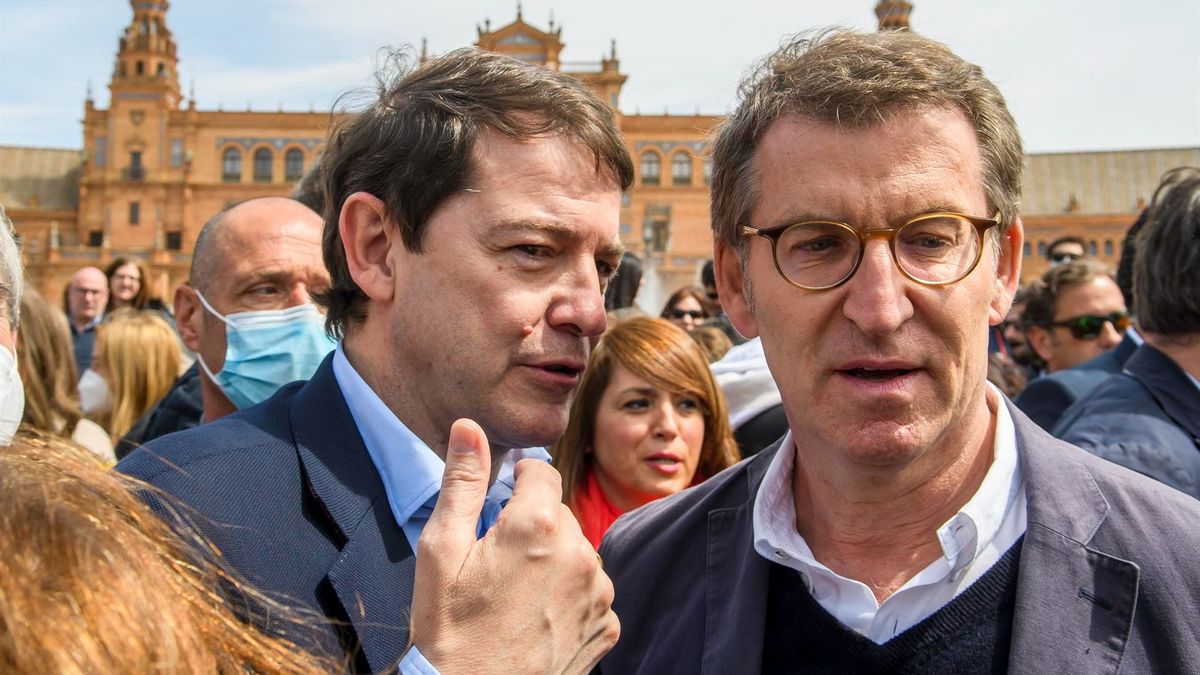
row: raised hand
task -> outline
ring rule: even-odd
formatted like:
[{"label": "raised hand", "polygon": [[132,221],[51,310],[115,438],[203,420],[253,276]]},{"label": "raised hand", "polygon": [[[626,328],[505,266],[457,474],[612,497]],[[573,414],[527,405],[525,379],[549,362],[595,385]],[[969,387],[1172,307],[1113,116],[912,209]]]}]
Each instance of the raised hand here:
[{"label": "raised hand", "polygon": [[490,477],[490,450],[484,431],[473,421],[461,419],[452,425],[440,497],[418,543],[411,636],[423,656],[442,673],[570,673],[587,672],[615,645],[620,633],[619,622],[611,609],[613,586],[569,509],[562,504],[561,480],[556,470],[539,460],[525,460],[516,465],[514,493],[494,527],[481,539],[476,540],[476,529]]}]

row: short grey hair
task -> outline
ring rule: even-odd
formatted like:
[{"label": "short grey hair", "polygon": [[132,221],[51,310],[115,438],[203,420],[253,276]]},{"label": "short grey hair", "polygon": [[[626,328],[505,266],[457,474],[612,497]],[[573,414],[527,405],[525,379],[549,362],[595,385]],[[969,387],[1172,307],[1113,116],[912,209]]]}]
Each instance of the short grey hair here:
[{"label": "short grey hair", "polygon": [[4,212],[4,208],[0,204],[0,304],[8,321],[10,330],[14,331],[18,328],[20,303],[24,282],[24,274],[20,250],[14,238],[13,225]]}]

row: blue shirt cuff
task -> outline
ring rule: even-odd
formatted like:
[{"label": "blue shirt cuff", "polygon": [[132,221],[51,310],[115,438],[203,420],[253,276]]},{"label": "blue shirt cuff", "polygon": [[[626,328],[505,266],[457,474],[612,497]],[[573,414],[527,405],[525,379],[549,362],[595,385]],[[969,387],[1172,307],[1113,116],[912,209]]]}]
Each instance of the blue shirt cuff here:
[{"label": "blue shirt cuff", "polygon": [[420,652],[416,645],[412,645],[400,662],[398,666],[398,672],[404,675],[440,675],[439,671],[431,664],[430,664]]}]

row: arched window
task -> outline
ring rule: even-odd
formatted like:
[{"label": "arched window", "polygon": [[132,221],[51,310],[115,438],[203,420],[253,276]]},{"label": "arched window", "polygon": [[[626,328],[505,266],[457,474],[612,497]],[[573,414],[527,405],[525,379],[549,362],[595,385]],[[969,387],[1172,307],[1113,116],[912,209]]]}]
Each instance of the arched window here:
[{"label": "arched window", "polygon": [[263,183],[272,181],[272,167],[273,159],[271,151],[266,148],[261,148],[254,152],[253,164],[254,172],[254,181]]},{"label": "arched window", "polygon": [[285,180],[289,182],[293,182],[301,179],[304,171],[304,160],[303,153],[300,149],[292,148],[285,155]]},{"label": "arched window", "polygon": [[653,152],[644,152],[641,157],[641,179],[643,185],[652,185],[656,186],[660,184],[661,162],[659,155]]},{"label": "arched window", "polygon": [[1095,240],[1089,240],[1089,255],[1093,257],[1098,256],[1098,242]]},{"label": "arched window", "polygon": [[712,158],[711,155],[705,157],[703,163],[703,174],[704,184],[707,186],[711,185],[712,173]]},{"label": "arched window", "polygon": [[692,182],[692,161],[689,154],[682,152],[678,152],[672,158],[672,173],[673,185],[678,186],[690,186]]},{"label": "arched window", "polygon": [[1030,257],[1032,254],[1032,249],[1030,241],[1026,240],[1023,246],[1023,253],[1024,257]]},{"label": "arched window", "polygon": [[222,155],[222,180],[225,182],[239,182],[241,179],[241,152],[235,148],[227,148]]},{"label": "arched window", "polygon": [[135,74],[139,76],[143,75],[145,71],[144,62],[138,59],[135,64]]},{"label": "arched window", "polygon": [[1046,242],[1042,241],[1037,241],[1038,255],[1044,257],[1045,257],[1047,250],[1047,246]]},{"label": "arched window", "polygon": [[1105,240],[1104,245],[1104,255],[1110,257],[1114,255],[1114,242],[1111,240]]}]

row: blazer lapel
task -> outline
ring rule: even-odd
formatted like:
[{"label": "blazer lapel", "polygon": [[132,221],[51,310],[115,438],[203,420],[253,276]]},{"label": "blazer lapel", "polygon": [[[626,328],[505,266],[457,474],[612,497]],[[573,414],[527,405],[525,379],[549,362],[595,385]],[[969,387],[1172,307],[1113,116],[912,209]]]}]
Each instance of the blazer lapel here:
[{"label": "blazer lapel", "polygon": [[764,636],[769,572],[768,562],[755,552],[753,545],[753,503],[767,466],[780,445],[776,444],[758,454],[751,462],[746,471],[747,491],[745,502],[731,508],[714,510],[708,514],[708,542],[706,576],[706,610],[705,633],[701,672],[707,674],[760,671]]},{"label": "blazer lapel", "polygon": [[401,528],[395,523],[378,472],[369,456],[332,372],[332,354],[294,399],[291,410],[294,440],[311,495],[327,514],[332,535],[341,541],[341,553],[326,575],[343,608],[372,671],[378,672],[393,668],[407,646],[415,564],[414,554]]},{"label": "blazer lapel", "polygon": [[1016,433],[1022,472],[1026,483],[1028,523],[1022,548],[1009,668],[1011,672],[1064,672],[1117,673],[1130,632],[1138,593],[1139,571],[1137,565],[1092,547],[1092,539],[1108,515],[1109,504],[1078,455],[1080,451],[1049,436],[1009,403]]}]

